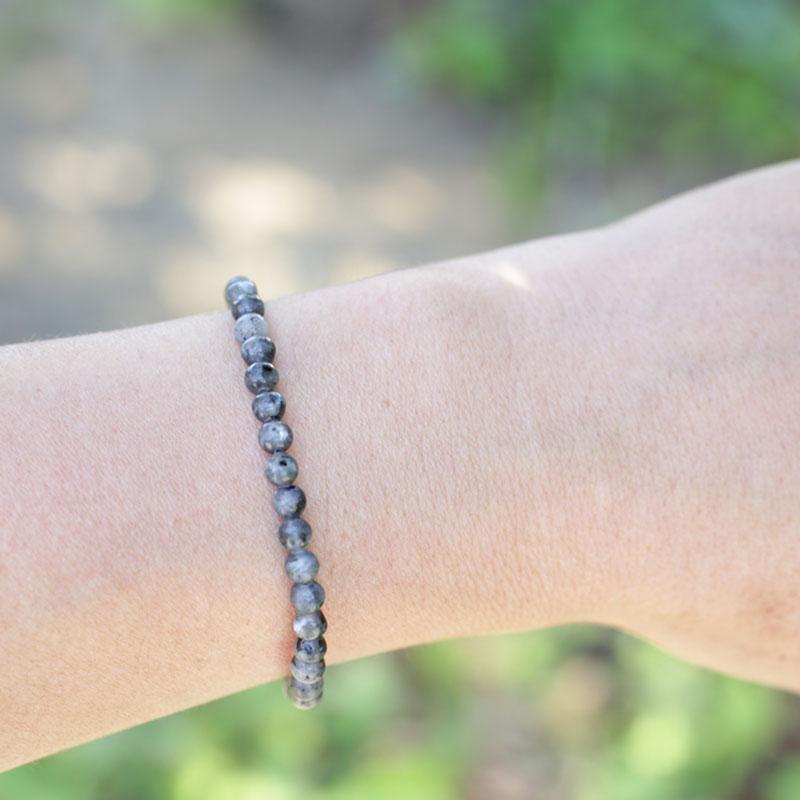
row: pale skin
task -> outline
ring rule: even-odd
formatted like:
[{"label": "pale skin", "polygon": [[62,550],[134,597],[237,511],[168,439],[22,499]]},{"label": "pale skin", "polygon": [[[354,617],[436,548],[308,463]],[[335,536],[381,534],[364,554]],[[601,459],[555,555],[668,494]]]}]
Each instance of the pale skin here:
[{"label": "pale skin", "polygon": [[[749,174],[681,197],[613,226],[274,301],[267,308],[298,462],[326,590],[330,663],[439,639],[589,621],[624,628],[700,665],[800,692],[800,166],[799,162]],[[0,767],[5,769],[103,735],[285,675],[294,640],[282,552],[229,315],[221,312],[141,328],[0,348]]]}]

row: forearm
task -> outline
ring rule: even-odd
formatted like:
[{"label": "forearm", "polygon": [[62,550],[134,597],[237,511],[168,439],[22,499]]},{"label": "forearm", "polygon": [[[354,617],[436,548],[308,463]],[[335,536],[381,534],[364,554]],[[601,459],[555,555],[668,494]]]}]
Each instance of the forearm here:
[{"label": "forearm", "polygon": [[[800,423],[794,410],[800,386],[800,282],[785,255],[795,225],[778,190],[769,204],[746,184],[694,196],[613,229],[543,241],[434,268],[418,269],[268,304],[287,410],[325,588],[332,662],[435,639],[580,621],[614,624],[648,635],[705,664],[791,688],[800,688],[797,605]],[[275,523],[228,315],[222,313],[121,332],[0,349],[0,507],[2,511],[0,629],[0,765],[6,766],[276,677],[285,673],[292,646],[288,589]],[[747,226],[715,231],[715,209],[728,204],[727,215],[746,214]]]},{"label": "forearm", "polygon": [[[276,522],[228,315],[223,313],[123,331],[0,349],[2,384],[0,482],[2,525],[0,611],[1,764],[6,766],[285,674],[292,647],[291,615]],[[517,285],[495,275],[493,265],[476,259],[450,269],[417,270],[270,303],[268,309],[297,457],[328,598],[330,660],[334,661],[444,637],[558,622],[573,618],[584,587],[583,562],[563,524],[561,486],[551,465],[559,445],[545,429],[548,412],[548,340],[535,324],[526,334],[528,310]]]}]

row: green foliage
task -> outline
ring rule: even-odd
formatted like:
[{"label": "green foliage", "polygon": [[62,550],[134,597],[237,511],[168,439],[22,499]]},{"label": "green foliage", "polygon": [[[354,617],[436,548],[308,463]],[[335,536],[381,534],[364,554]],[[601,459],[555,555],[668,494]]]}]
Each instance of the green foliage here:
[{"label": "green foliage", "polygon": [[486,108],[504,126],[504,161],[519,196],[539,196],[552,180],[588,175],[605,178],[619,170],[652,164],[656,172],[706,173],[725,167],[738,168],[797,155],[800,138],[800,6],[788,0],[678,0],[646,2],[639,0],[597,0],[589,4],[568,0],[495,0],[451,0],[431,4],[412,24],[403,41],[421,76],[466,102]]},{"label": "green foliage", "polygon": [[800,703],[777,692],[711,674],[676,661],[647,645],[603,629],[576,627],[539,633],[438,644],[330,668],[325,704],[313,713],[297,713],[284,698],[279,684],[263,687],[84,746],[0,776],[0,800],[148,800],[237,800],[249,798],[331,800],[455,799],[466,796],[504,798],[503,786],[523,786],[530,796],[574,798],[578,800],[743,800],[762,796],[770,800],[796,800],[800,783],[800,757],[796,748]]}]

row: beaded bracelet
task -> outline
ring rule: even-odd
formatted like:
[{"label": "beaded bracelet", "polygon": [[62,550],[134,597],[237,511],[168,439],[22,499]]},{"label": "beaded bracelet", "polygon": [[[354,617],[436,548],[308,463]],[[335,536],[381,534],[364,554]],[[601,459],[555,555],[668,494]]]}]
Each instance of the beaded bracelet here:
[{"label": "beaded bracelet", "polygon": [[260,445],[269,455],[265,469],[266,478],[276,487],[273,497],[273,507],[282,520],[278,530],[279,541],[289,550],[285,563],[286,572],[292,581],[291,602],[296,612],[293,628],[298,638],[290,667],[291,676],[287,680],[287,694],[297,708],[308,709],[318,705],[322,697],[325,666],[326,643],[323,636],[328,626],[321,609],[326,595],[322,587],[315,579],[319,568],[317,557],[308,549],[312,534],[310,524],[300,517],[307,502],[302,489],[294,484],[298,473],[297,461],[286,453],[294,438],[288,425],[281,421],[285,408],[284,396],[274,390],[278,382],[278,373],[272,363],[275,355],[275,347],[268,334],[263,301],[258,297],[256,285],[246,277],[237,276],[229,280],[225,288],[225,298],[235,320],[234,334],[241,347],[241,354],[247,366],[244,376],[245,385],[255,396],[252,402],[253,413],[261,423],[258,439]]}]

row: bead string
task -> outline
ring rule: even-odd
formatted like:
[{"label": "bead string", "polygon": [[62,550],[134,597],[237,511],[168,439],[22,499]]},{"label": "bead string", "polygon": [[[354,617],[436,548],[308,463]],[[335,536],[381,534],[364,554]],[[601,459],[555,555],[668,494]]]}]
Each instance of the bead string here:
[{"label": "bead string", "polygon": [[258,295],[256,285],[243,275],[229,279],[225,289],[225,298],[235,320],[234,333],[247,367],[244,376],[245,385],[255,396],[252,402],[253,413],[261,423],[258,438],[261,448],[269,454],[265,467],[266,478],[276,487],[273,496],[273,507],[281,519],[278,531],[279,540],[288,551],[285,562],[286,573],[292,582],[291,601],[296,613],[293,628],[298,637],[287,683],[287,694],[297,708],[308,709],[319,705],[323,692],[324,657],[327,649],[324,635],[328,625],[321,609],[325,599],[324,589],[316,580],[319,567],[318,560],[308,547],[312,537],[312,528],[301,516],[306,504],[305,493],[295,483],[298,473],[297,462],[287,452],[293,441],[292,430],[282,419],[285,409],[285,398],[276,390],[279,374],[273,364],[276,348],[268,334],[264,303]]}]

